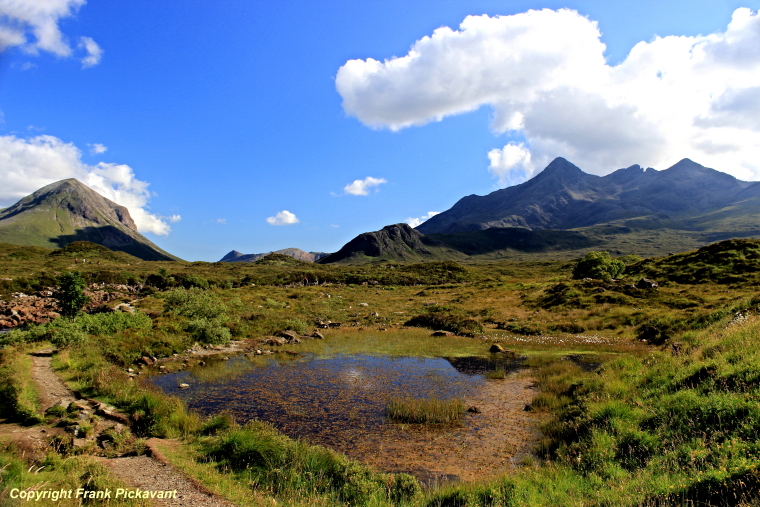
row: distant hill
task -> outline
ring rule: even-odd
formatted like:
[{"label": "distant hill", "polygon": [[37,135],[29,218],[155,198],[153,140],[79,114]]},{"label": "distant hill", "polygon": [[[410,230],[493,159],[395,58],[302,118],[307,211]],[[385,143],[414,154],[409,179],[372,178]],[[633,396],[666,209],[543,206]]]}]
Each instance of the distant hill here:
[{"label": "distant hill", "polygon": [[234,250],[225,255],[219,262],[255,262],[271,254],[275,254],[286,255],[294,258],[294,259],[306,262],[315,262],[329,255],[328,253],[320,252],[306,252],[297,248],[287,248],[278,251],[258,254],[243,254],[236,250]]},{"label": "distant hill", "polygon": [[703,229],[716,219],[734,218],[760,212],[760,182],[744,182],[724,173],[704,167],[688,159],[684,159],[666,170],[642,169],[638,164],[602,177],[588,174],[563,158],[556,158],[539,174],[527,182],[493,192],[484,196],[471,195],[463,198],[450,209],[431,218],[416,228],[424,234],[446,234],[495,228],[516,227],[531,229],[573,229],[624,220],[640,219],[668,221],[669,228],[693,231]]},{"label": "distant hill", "polygon": [[424,235],[406,224],[402,223],[386,226],[382,230],[361,234],[346,244],[337,252],[322,258],[319,262],[323,264],[338,263],[358,263],[376,260],[412,261],[417,262],[428,260],[449,260],[463,257],[460,253],[449,248],[442,242]]},{"label": "distant hill", "polygon": [[107,247],[111,250],[125,252],[144,260],[180,260],[176,257],[164,251],[140,234],[126,207],[117,204],[105,198],[77,180],[72,178],[47,185],[9,207],[0,211],[0,242],[49,248],[62,248],[75,241],[87,241]]}]

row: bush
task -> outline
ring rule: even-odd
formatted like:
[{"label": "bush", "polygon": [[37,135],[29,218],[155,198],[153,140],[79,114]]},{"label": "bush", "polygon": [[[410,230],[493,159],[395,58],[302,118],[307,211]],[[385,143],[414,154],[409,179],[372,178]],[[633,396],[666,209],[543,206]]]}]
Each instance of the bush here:
[{"label": "bush", "polygon": [[217,345],[223,345],[228,343],[231,339],[231,334],[230,329],[222,325],[218,319],[208,319],[204,317],[193,320],[188,324],[187,329],[192,335],[195,340],[199,342]]},{"label": "bush", "polygon": [[618,259],[612,259],[608,252],[599,252],[593,251],[587,253],[585,257],[575,266],[573,273],[573,278],[579,279],[584,278],[603,279],[616,278],[623,274],[626,266],[624,262]]},{"label": "bush", "polygon": [[61,315],[73,318],[89,301],[89,297],[85,296],[83,291],[86,283],[81,274],[77,271],[71,271],[60,276],[57,281],[59,288],[53,296],[58,300],[58,304]]}]

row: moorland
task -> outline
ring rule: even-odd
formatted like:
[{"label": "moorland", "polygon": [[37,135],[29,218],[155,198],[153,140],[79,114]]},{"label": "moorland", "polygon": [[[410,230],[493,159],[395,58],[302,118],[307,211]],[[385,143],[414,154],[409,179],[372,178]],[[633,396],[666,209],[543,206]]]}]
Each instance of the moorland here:
[{"label": "moorland", "polygon": [[[35,293],[47,298],[64,273],[80,272],[91,295],[107,293],[78,316],[19,326],[0,336],[0,405],[7,430],[0,429],[0,500],[13,506],[8,494],[12,488],[102,489],[120,482],[99,459],[146,453],[146,440],[159,438],[165,458],[180,471],[236,505],[496,506],[501,505],[758,505],[760,406],[760,316],[760,240],[727,240],[692,251],[654,258],[618,256],[623,273],[579,273],[579,259],[483,262],[470,264],[448,261],[417,263],[382,261],[360,265],[319,265],[275,254],[250,263],[147,261],[81,241],[60,249],[0,244],[0,297],[9,305]],[[194,383],[236,378],[279,365],[310,363],[335,358],[366,357],[444,359],[450,364],[486,365],[473,373],[488,396],[478,398],[474,412],[466,412],[473,396],[389,396],[380,400],[382,425],[394,429],[397,440],[431,437],[474,446],[465,429],[501,425],[487,404],[519,383],[529,394],[514,415],[533,429],[516,436],[509,426],[496,426],[496,465],[428,482],[417,470],[351,457],[351,448],[339,452],[309,435],[289,435],[277,421],[245,420],[236,411],[192,409],[191,387],[160,388],[162,379],[192,378]],[[100,412],[86,412],[77,403],[56,405],[44,410],[30,355],[53,347],[52,368],[82,400],[97,400],[123,414],[123,424],[113,424]],[[26,428],[44,429],[49,438],[37,449],[12,435]],[[314,416],[295,406],[280,423]],[[345,418],[361,428],[362,413],[351,415],[345,403]],[[249,405],[264,405],[264,397],[247,400]],[[78,505],[78,500],[60,500],[54,505]],[[444,455],[453,461],[467,452]],[[124,505],[144,505],[138,499]]]}]

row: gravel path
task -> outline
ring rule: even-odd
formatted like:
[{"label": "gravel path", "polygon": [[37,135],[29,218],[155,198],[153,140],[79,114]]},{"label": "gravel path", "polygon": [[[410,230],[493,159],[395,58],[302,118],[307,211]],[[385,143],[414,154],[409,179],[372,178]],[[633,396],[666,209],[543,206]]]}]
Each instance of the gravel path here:
[{"label": "gravel path", "polygon": [[152,500],[157,506],[188,507],[198,506],[209,507],[234,507],[234,505],[209,493],[202,492],[196,485],[169,466],[147,456],[137,456],[112,459],[103,459],[102,462],[108,466],[118,478],[133,487],[146,491],[156,491],[177,490],[177,499],[156,499]]},{"label": "gravel path", "polygon": [[74,395],[61,381],[52,369],[51,362],[54,349],[44,349],[32,353],[33,364],[32,373],[32,378],[38,383],[41,400],[42,413],[54,405],[59,401],[62,400],[68,404],[75,401]]}]

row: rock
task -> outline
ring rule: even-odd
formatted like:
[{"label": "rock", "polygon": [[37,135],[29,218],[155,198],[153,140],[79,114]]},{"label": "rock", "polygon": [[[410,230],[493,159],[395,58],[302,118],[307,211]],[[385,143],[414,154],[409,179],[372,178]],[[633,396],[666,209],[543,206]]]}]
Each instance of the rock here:
[{"label": "rock", "polygon": [[132,368],[128,368],[127,371],[129,373],[134,373],[135,370]]},{"label": "rock", "polygon": [[283,345],[287,343],[285,338],[277,337],[271,337],[266,340],[266,344],[271,345],[279,346]]},{"label": "rock", "polygon": [[319,332],[315,330],[311,335],[313,338],[320,339],[324,339],[324,336]]},{"label": "rock", "polygon": [[290,342],[298,337],[298,333],[294,331],[290,330],[286,330],[279,333],[279,336],[284,338],[289,342]]},{"label": "rock", "polygon": [[190,385],[186,383],[181,383],[177,386],[181,389],[185,389],[190,387]]},{"label": "rock", "polygon": [[506,352],[506,348],[505,350],[501,345],[497,344],[492,344],[489,350],[489,352],[494,353],[501,353]]},{"label": "rock", "polygon": [[637,282],[636,287],[640,289],[654,288],[658,288],[658,283],[656,281],[645,278],[642,278]]},{"label": "rock", "polygon": [[360,303],[357,305],[362,306],[366,306],[364,307],[368,306],[368,303]]},{"label": "rock", "polygon": [[676,342],[671,344],[671,351],[674,356],[676,356],[680,355],[683,350],[683,346],[682,343],[680,343]]},{"label": "rock", "polygon": [[200,366],[204,366],[206,365],[205,361],[201,361],[197,364]]},{"label": "rock", "polygon": [[342,325],[342,323],[338,322],[328,322],[328,327],[331,328],[340,328]]},{"label": "rock", "polygon": [[469,408],[468,406],[467,412],[472,413],[481,413],[481,410],[478,408],[474,406],[470,406]]},{"label": "rock", "polygon": [[262,351],[259,349],[258,348],[255,352],[256,355],[262,355]]},{"label": "rock", "polygon": [[137,361],[142,363],[147,366],[151,366],[154,364],[154,360],[146,356],[143,356]]},{"label": "rock", "polygon": [[444,337],[453,336],[453,333],[443,330],[438,330],[431,333],[431,336],[436,337]]},{"label": "rock", "polygon": [[160,371],[164,371],[166,370],[166,366],[162,365],[160,367],[159,365],[159,369]]}]

